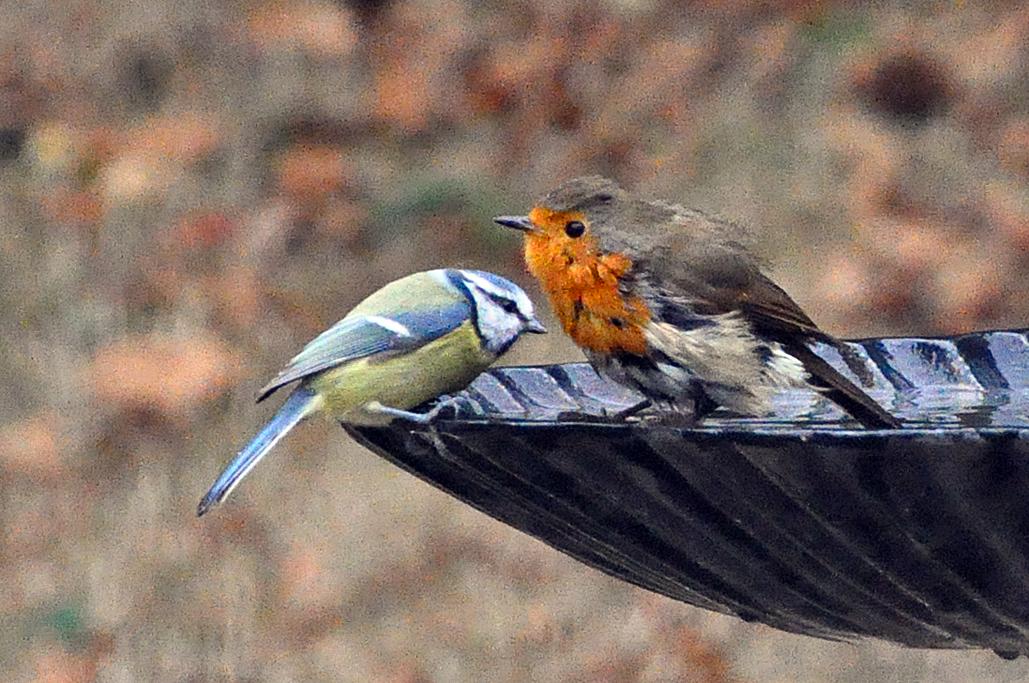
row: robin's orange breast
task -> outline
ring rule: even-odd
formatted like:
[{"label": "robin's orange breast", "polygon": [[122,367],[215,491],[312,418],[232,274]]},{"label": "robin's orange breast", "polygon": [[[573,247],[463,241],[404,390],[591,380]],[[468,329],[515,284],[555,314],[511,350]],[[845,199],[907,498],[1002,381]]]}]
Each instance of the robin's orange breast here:
[{"label": "robin's orange breast", "polygon": [[619,289],[619,280],[633,264],[630,259],[620,254],[597,255],[589,239],[567,242],[544,235],[530,234],[526,236],[525,257],[529,270],[540,282],[547,294],[564,330],[579,346],[597,353],[621,352],[642,355],[646,353],[644,329],[652,316],[645,303],[637,297],[623,297]]}]

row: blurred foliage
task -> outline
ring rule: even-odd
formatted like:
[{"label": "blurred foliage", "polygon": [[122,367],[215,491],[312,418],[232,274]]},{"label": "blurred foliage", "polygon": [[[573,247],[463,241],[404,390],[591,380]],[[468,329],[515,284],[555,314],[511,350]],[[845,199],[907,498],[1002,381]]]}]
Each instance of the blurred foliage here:
[{"label": "blurred foliage", "polygon": [[[1022,3],[914,2],[904,4],[769,0],[633,0],[534,2],[268,0],[256,2],[76,2],[10,5],[0,28],[0,309],[3,318],[0,444],[0,667],[13,680],[847,680],[902,678],[1025,680],[1029,667],[980,654],[926,654],[870,643],[855,647],[797,638],[676,604],[608,579],[442,496],[346,442],[337,428],[298,430],[225,508],[199,524],[192,516],[197,497],[268,410],[252,406],[253,391],[299,346],[375,288],[407,272],[445,265],[485,267],[527,282],[515,238],[491,227],[489,216],[525,210],[535,195],[573,174],[605,173],[654,196],[678,200],[751,226],[785,288],[827,329],[843,335],[928,334],[1027,324],[1029,305],[1029,11]],[[577,358],[567,341],[554,334],[522,343],[513,363]]]}]

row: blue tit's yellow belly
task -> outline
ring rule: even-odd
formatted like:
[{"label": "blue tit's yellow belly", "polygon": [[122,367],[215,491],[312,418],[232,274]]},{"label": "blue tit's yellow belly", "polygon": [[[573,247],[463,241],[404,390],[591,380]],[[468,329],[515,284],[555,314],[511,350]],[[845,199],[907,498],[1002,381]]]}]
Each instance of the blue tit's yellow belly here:
[{"label": "blue tit's yellow belly", "polygon": [[336,419],[345,420],[348,413],[370,402],[378,402],[385,406],[408,410],[442,394],[460,391],[496,359],[481,347],[478,337],[469,321],[450,333],[410,353],[395,355],[364,358],[320,373],[306,380],[306,384],[322,397],[325,411]]}]

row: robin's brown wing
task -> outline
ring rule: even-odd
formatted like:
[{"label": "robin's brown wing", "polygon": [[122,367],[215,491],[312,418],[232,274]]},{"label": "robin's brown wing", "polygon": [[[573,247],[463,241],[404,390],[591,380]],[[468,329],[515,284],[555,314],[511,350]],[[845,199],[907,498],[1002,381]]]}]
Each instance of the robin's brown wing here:
[{"label": "robin's brown wing", "polygon": [[756,259],[738,242],[718,239],[707,231],[693,235],[688,224],[683,229],[670,232],[647,256],[645,267],[651,273],[655,284],[669,293],[687,300],[698,313],[713,314],[741,311],[758,330],[782,334],[794,334],[821,339],[827,337],[788,294],[763,274]]},{"label": "robin's brown wing", "polygon": [[712,298],[725,310],[740,309],[757,329],[775,333],[796,334],[819,339],[827,337],[786,292],[760,272],[755,272],[748,281],[737,286],[731,284],[716,288]]}]

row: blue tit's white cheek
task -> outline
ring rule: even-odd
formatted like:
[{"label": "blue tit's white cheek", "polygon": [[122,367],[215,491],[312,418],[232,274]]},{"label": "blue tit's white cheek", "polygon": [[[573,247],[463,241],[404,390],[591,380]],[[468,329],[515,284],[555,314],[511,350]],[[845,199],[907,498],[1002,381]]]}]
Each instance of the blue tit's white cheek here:
[{"label": "blue tit's white cheek", "polygon": [[470,299],[475,311],[475,324],[486,350],[495,355],[505,352],[526,328],[527,321],[534,318],[533,306],[527,295],[515,284],[497,275],[485,271],[467,270],[447,271],[446,276],[451,279],[451,283]]},{"label": "blue tit's white cheek", "polygon": [[489,295],[482,292],[474,287],[470,287],[476,310],[476,323],[480,334],[488,351],[495,354],[502,353],[515,341],[521,332],[522,324],[518,316],[508,313],[495,303]]}]

